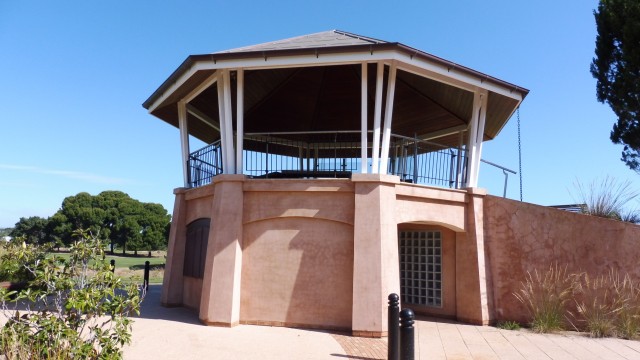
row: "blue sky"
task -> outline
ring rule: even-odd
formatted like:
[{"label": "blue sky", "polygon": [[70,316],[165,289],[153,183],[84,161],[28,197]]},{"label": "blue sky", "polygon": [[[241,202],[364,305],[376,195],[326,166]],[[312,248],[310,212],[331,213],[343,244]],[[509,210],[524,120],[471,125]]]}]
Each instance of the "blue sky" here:
[{"label": "blue sky", "polygon": [[[616,117],[607,106],[596,102],[594,81],[589,72],[596,34],[593,13],[598,1],[573,0],[563,1],[370,1],[350,0],[313,2],[295,1],[249,2],[245,1],[0,1],[0,227],[12,227],[21,216],[52,216],[65,197],[84,191],[95,194],[105,190],[121,190],[142,201],[162,203],[171,213],[173,204],[172,189],[181,185],[180,148],[178,130],[153,117],[140,105],[189,54],[200,54],[333,29],[338,29],[381,39],[400,42],[530,89],[530,93],[521,106],[524,201],[546,205],[574,202],[570,192],[576,179],[586,183],[606,175],[638,184],[638,176],[619,160],[622,147],[611,143],[608,136]],[[518,170],[516,118],[511,119],[498,138],[485,144],[482,158]],[[502,194],[503,172],[482,164],[479,185],[498,195]],[[519,199],[518,177],[510,175],[508,197]]]}]

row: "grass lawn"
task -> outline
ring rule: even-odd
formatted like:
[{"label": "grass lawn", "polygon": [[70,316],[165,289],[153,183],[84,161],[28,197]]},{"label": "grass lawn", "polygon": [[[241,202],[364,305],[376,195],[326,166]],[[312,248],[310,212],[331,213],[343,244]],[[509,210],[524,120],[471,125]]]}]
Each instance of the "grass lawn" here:
[{"label": "grass lawn", "polygon": [[[157,256],[148,257],[146,252],[142,252],[137,257],[132,254],[127,254],[123,257],[121,254],[111,255],[106,255],[105,260],[108,262],[115,259],[115,274],[121,277],[126,282],[134,281],[132,282],[142,283],[143,278],[145,261],[150,261],[150,274],[149,283],[162,283],[164,272],[165,256],[166,252],[162,252]],[[53,252],[48,256],[54,256],[69,260],[69,253],[65,252]]]},{"label": "grass lawn", "polygon": [[[115,265],[116,269],[121,268],[125,268],[133,270],[140,270],[144,269],[145,261],[149,261],[151,266],[152,267],[165,264],[165,260],[164,256],[151,257],[147,257],[145,252],[145,255],[136,256],[130,255],[123,256],[121,255],[106,255],[106,261],[109,262],[112,260],[115,260]],[[56,256],[68,260],[69,258],[69,254],[65,252],[52,252],[49,256]]]}]

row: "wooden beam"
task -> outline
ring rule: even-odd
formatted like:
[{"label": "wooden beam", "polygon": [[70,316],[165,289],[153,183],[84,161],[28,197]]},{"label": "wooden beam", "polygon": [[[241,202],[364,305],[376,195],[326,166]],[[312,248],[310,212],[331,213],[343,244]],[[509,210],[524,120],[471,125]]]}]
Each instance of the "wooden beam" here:
[{"label": "wooden beam", "polygon": [[222,154],[223,173],[228,173],[229,165],[227,162],[227,155],[226,157],[227,148],[226,144],[227,140],[225,135],[226,133],[226,122],[224,121],[226,114],[224,107],[225,102],[224,99],[223,72],[222,70],[218,70],[217,73],[218,77],[217,82],[218,101],[218,105],[220,124],[220,134]]},{"label": "wooden beam", "polygon": [[456,134],[467,129],[469,125],[465,124],[461,124],[463,125],[459,125],[439,130],[422,135],[417,138],[427,141],[451,135]]},{"label": "wooden beam", "polygon": [[181,155],[183,172],[184,187],[187,188],[190,186],[189,181],[189,168],[188,164],[189,158],[189,138],[188,131],[187,114],[186,107],[184,102],[180,101],[178,104],[179,130],[180,130]]},{"label": "wooden beam", "polygon": [[244,69],[238,69],[237,72],[237,105],[236,103],[237,109],[236,113],[237,115],[236,122],[237,120],[236,139],[236,174],[243,174],[243,150],[244,128]]},{"label": "wooden beam", "polygon": [[181,99],[187,104],[190,102],[201,93],[208,88],[214,84],[217,80],[217,74],[215,73],[211,75],[205,80],[205,81],[201,83],[196,87],[188,94],[184,97]]},{"label": "wooden beam", "polygon": [[375,103],[374,116],[372,154],[372,173],[379,173],[379,165],[380,143],[380,127],[382,107],[382,95],[384,76],[384,62],[377,62],[376,86]]},{"label": "wooden beam", "polygon": [[361,173],[368,173],[367,158],[367,147],[368,129],[367,125],[368,115],[368,101],[367,103],[368,95],[368,64],[364,61],[361,66]]},{"label": "wooden beam", "polygon": [[188,113],[200,120],[207,125],[216,130],[220,133],[220,124],[198,109],[194,106],[190,104],[186,104],[186,108]]},{"label": "wooden beam", "polygon": [[380,167],[379,174],[387,174],[391,129],[393,117],[394,100],[397,68],[395,62],[393,62],[390,67],[387,88],[387,98],[385,104],[385,108],[384,129],[382,142]]},{"label": "wooden beam", "polygon": [[225,136],[227,149],[226,153],[228,169],[224,171],[227,174],[235,174],[235,158],[233,138],[232,115],[231,90],[230,83],[230,70],[223,70],[222,74],[223,74],[224,107],[225,115],[224,119],[225,127]]}]

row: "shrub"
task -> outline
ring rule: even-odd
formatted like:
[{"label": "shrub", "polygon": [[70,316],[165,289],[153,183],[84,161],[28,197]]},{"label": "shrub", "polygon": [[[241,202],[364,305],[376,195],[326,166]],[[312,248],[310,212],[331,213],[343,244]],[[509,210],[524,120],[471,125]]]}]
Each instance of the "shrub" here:
[{"label": "shrub", "polygon": [[514,294],[517,299],[526,306],[531,319],[530,326],[535,332],[546,333],[564,329],[565,323],[566,304],[572,297],[575,291],[577,283],[575,275],[567,274],[567,268],[560,268],[557,264],[549,267],[544,273],[540,273],[537,269],[532,273],[528,271],[525,281],[521,283],[521,287],[520,291]]},{"label": "shrub", "polygon": [[125,287],[120,278],[114,276],[109,265],[103,259],[104,246],[98,238],[80,230],[77,240],[71,247],[69,261],[64,261],[55,257],[45,258],[33,255],[40,251],[39,247],[23,244],[10,248],[6,255],[7,261],[23,261],[22,267],[34,277],[28,288],[19,292],[0,289],[0,310],[8,320],[0,332],[0,353],[4,353],[7,359],[122,359],[122,345],[129,343],[131,339],[131,321],[127,316],[138,313],[143,296],[134,283]]},{"label": "shrub", "polygon": [[[34,280],[34,274],[22,265],[28,262],[28,264],[35,263],[44,259],[49,249],[44,246],[37,246],[26,244],[23,237],[18,237],[3,245],[0,251],[0,281],[9,281],[15,283],[22,283]],[[15,256],[19,252],[23,253],[21,258]]]}]

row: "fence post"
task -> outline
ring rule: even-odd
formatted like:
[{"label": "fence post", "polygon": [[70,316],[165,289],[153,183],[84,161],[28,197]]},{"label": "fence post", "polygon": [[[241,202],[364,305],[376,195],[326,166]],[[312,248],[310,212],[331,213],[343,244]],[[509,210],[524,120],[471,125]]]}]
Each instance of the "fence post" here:
[{"label": "fence post", "polygon": [[149,283],[150,261],[145,261],[143,286],[146,293],[147,292]]},{"label": "fence post", "polygon": [[114,273],[115,269],[115,259],[111,259],[113,260],[110,260],[110,265],[112,273]]},{"label": "fence post", "polygon": [[410,309],[406,308],[401,311],[400,316],[400,360],[414,360],[414,326],[413,328],[414,320],[414,312]]},{"label": "fence post", "polygon": [[388,360],[399,360],[399,295],[393,293],[388,296]]}]

